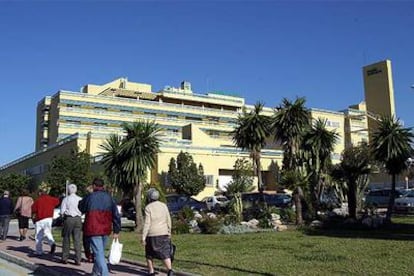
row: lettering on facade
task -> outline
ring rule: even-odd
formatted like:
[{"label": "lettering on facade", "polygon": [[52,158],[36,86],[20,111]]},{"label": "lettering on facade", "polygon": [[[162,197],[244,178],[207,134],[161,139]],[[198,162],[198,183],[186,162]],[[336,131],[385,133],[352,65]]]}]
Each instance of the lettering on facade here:
[{"label": "lettering on facade", "polygon": [[382,72],[382,70],[377,68],[372,68],[374,69],[367,70],[367,75],[369,76],[377,74]]}]

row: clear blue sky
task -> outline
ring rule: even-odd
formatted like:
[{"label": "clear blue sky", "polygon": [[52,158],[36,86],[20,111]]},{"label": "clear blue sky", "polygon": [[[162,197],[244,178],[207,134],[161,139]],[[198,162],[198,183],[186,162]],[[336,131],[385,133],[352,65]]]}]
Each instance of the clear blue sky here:
[{"label": "clear blue sky", "polygon": [[1,90],[0,113],[0,165],[32,152],[34,148],[36,104],[46,95],[52,95],[60,89],[78,91],[81,86],[89,83],[102,84],[119,77],[127,77],[132,81],[150,83],[156,91],[167,85],[178,86],[182,80],[190,81],[195,92],[204,94],[210,90],[227,91],[245,97],[248,104],[260,101],[271,107],[277,106],[283,97],[294,99],[297,95],[306,97],[308,107],[339,110],[363,100],[362,66],[385,59],[392,59],[397,116],[408,126],[414,126],[413,107],[414,91],[411,87],[414,83],[414,2],[408,1],[342,1],[307,2],[275,1],[194,1],[80,1],[66,2],[0,1],[0,84]]}]

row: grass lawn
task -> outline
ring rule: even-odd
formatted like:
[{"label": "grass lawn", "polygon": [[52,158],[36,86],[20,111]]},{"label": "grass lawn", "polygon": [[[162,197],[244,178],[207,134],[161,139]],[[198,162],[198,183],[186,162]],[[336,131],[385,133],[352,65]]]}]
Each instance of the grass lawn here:
[{"label": "grass lawn", "polygon": [[[321,230],[308,235],[301,231],[294,230],[283,232],[272,232],[226,235],[187,234],[173,236],[173,241],[177,246],[176,259],[174,263],[174,269],[201,275],[414,275],[413,263],[414,241],[414,217],[393,218],[394,224],[386,229],[374,230],[351,230],[339,229]],[[144,249],[140,244],[137,233],[125,231],[121,233],[120,241],[124,244],[123,258],[145,262]],[[157,266],[162,266],[161,262],[156,262]]]}]

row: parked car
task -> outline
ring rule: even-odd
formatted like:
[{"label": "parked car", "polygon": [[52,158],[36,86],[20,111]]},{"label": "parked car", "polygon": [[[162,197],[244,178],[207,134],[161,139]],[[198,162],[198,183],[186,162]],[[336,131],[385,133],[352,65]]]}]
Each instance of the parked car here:
[{"label": "parked car", "polygon": [[[290,195],[288,194],[273,194],[263,193],[263,195],[257,192],[253,192],[251,193],[243,193],[242,195],[243,209],[247,209],[249,208],[258,206],[260,201],[264,200],[268,206],[273,206],[282,208],[290,206],[292,203],[292,199]],[[229,197],[232,198],[234,197]]]},{"label": "parked car", "polygon": [[207,207],[207,209],[211,211],[211,210],[216,209],[221,209],[227,207],[227,206],[230,201],[226,196],[220,195],[216,195],[218,196],[209,196],[202,199],[201,201],[206,203]]},{"label": "parked car", "polygon": [[403,196],[395,199],[394,208],[395,212],[411,213],[414,212],[414,190],[410,190],[412,191],[409,191]]},{"label": "parked car", "polygon": [[[379,190],[372,190],[366,195],[365,200],[365,206],[372,206],[378,208],[387,208],[388,206],[389,201],[391,193],[391,189],[383,189]],[[404,190],[396,190],[395,193],[395,197],[396,199],[402,197],[407,192]]]},{"label": "parked car", "polygon": [[167,205],[171,214],[176,214],[186,206],[192,209],[193,210],[201,212],[207,210],[207,206],[205,202],[202,202],[195,199],[186,195],[170,194],[171,195],[166,195],[166,197]]},{"label": "parked car", "polygon": [[125,218],[129,220],[135,221],[136,219],[136,213],[135,206],[133,202],[130,198],[127,197],[122,200],[121,200],[117,206],[118,208],[118,210],[121,216],[121,218]]},{"label": "parked car", "polygon": [[[64,217],[60,215],[62,214],[61,213],[60,204],[58,207],[54,208],[52,223],[52,227],[59,227],[63,226],[64,221]],[[82,221],[83,223],[85,219],[85,217],[84,213],[81,217]]]},{"label": "parked car", "polygon": [[266,202],[268,206],[273,206],[282,208],[285,207],[291,206],[292,202],[292,198],[290,195],[286,194],[266,194],[265,199]]},{"label": "parked car", "polygon": [[55,207],[53,214],[52,225],[53,227],[58,226],[62,226],[63,224],[63,216],[60,215],[60,206],[56,208]]}]

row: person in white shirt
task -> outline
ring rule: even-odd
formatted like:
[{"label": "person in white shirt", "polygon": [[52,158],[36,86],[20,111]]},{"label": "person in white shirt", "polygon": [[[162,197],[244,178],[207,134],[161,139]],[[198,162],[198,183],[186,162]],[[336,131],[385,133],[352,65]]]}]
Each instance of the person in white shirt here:
[{"label": "person in white shirt", "polygon": [[64,221],[62,233],[63,238],[62,259],[62,263],[66,264],[68,261],[70,250],[70,238],[72,235],[75,251],[75,264],[80,265],[81,260],[81,256],[82,224],[81,217],[82,213],[78,208],[79,201],[83,199],[76,194],[77,190],[77,186],[74,184],[69,184],[68,187],[68,196],[64,198],[61,204],[61,214],[64,218]]}]

